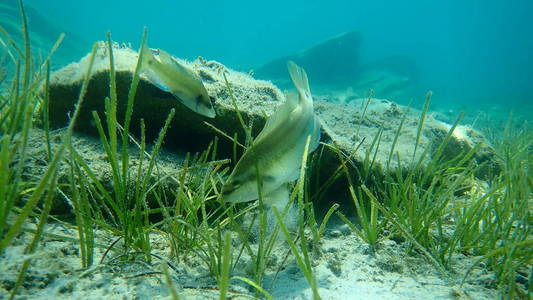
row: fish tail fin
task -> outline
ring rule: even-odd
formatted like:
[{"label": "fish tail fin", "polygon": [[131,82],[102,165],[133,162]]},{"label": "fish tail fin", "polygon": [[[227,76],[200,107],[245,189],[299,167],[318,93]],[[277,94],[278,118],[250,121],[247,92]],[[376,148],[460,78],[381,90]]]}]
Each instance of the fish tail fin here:
[{"label": "fish tail fin", "polygon": [[290,76],[298,92],[303,98],[307,99],[311,99],[311,94],[307,75],[305,70],[292,61],[289,61],[287,65]]},{"label": "fish tail fin", "polygon": [[[307,75],[305,70],[292,61],[288,61],[288,70],[292,80],[297,90],[300,95],[300,99],[310,101],[311,106],[312,108],[312,98],[311,94]],[[312,122],[313,122],[311,131],[310,135],[311,137],[310,148],[310,152],[314,151],[318,146],[320,141],[321,131],[320,121],[317,117],[313,115]]]}]

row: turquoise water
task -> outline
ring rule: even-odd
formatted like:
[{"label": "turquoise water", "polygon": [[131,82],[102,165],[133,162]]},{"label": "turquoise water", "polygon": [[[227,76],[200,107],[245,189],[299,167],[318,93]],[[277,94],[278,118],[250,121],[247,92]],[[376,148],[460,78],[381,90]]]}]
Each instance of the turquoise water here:
[{"label": "turquoise water", "polygon": [[[114,41],[131,42],[136,48],[144,26],[148,26],[150,47],[161,48],[179,57],[193,59],[198,56],[219,61],[237,70],[250,71],[274,59],[296,53],[344,32],[358,30],[361,37],[361,44],[354,52],[361,66],[395,57],[407,58],[414,63],[414,70],[409,70],[410,79],[417,85],[405,99],[391,99],[405,104],[411,97],[417,102],[423,101],[426,90],[434,90],[433,105],[447,107],[491,106],[515,108],[531,107],[533,96],[533,17],[533,1],[524,0],[506,1],[459,0],[441,1],[316,1],[171,1],[167,0],[155,1],[72,1],[26,0],[26,4],[34,8],[59,28],[67,33],[67,39],[78,39],[87,53],[93,41],[104,39],[107,31],[111,30]],[[344,59],[324,56],[324,60]]]}]

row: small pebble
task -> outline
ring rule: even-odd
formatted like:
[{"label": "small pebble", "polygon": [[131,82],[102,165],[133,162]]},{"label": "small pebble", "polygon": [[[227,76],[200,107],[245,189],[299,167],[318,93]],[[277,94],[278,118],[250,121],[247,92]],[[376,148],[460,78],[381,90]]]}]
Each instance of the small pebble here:
[{"label": "small pebble", "polygon": [[337,230],[330,230],[328,233],[328,237],[335,238],[337,238],[341,236],[342,235],[341,231]]}]

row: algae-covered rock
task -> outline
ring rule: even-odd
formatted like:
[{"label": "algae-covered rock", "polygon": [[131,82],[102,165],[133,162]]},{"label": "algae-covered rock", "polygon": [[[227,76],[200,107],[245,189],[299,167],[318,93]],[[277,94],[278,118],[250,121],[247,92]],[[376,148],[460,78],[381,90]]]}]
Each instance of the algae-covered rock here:
[{"label": "algae-covered rock", "polygon": [[[333,103],[326,101],[315,101],[315,112],[321,117],[323,129],[336,145],[347,153],[351,153],[357,148],[357,152],[352,155],[356,162],[362,162],[369,155],[374,159],[376,168],[386,170],[387,166],[393,170],[398,166],[398,156],[402,167],[408,169],[428,150],[429,156],[423,161],[430,162],[437,149],[441,145],[452,126],[436,119],[431,113],[426,116],[416,151],[415,147],[421,111],[403,106],[384,99],[366,99],[356,99],[348,103]],[[451,137],[444,148],[442,156],[446,159],[451,159],[462,153],[466,153],[479,144],[479,148],[474,156],[475,162],[485,164],[477,174],[481,177],[485,177],[498,169],[492,149],[481,133],[467,126],[459,125],[453,132]]]},{"label": "algae-covered rock", "polygon": [[[165,144],[167,148],[182,151],[203,151],[215,137],[219,137],[217,157],[230,159],[233,155],[233,143],[208,126],[205,121],[232,137],[236,133],[242,142],[244,135],[224,79],[225,74],[235,97],[237,105],[247,124],[252,124],[253,135],[257,135],[276,106],[284,101],[285,96],[278,88],[269,82],[255,79],[247,74],[234,71],[217,62],[199,58],[193,62],[179,61],[193,70],[201,77],[214,105],[217,115],[214,119],[209,119],[193,112],[176,100],[172,94],[163,91],[151,83],[142,75],[135,99],[131,129],[134,134],[139,134],[140,119],[144,119],[148,139],[155,139],[171,108],[176,109],[176,114],[167,133]],[[376,172],[386,170],[386,166],[394,167],[398,165],[397,156],[402,159],[401,167],[410,168],[413,157],[420,112],[396,104],[387,100],[371,99],[364,115],[363,110],[368,99],[359,99],[346,103],[333,103],[322,97],[315,95],[315,112],[322,122],[322,142],[336,145],[347,154],[353,153],[352,157],[356,163],[361,165],[371,148]],[[78,62],[69,65],[53,74],[50,92],[50,121],[53,127],[65,126],[76,102],[89,59],[87,55]],[[109,93],[109,58],[104,42],[98,50],[88,90],[76,128],[80,132],[95,134],[96,130],[91,112],[96,111],[104,120],[104,102]],[[474,157],[478,163],[487,163],[480,175],[485,176],[495,167],[492,151],[481,134],[470,128],[458,126],[444,152],[446,159],[461,153],[465,153],[479,143],[483,143]],[[128,93],[138,56],[136,51],[115,46],[114,52],[117,86],[119,122],[122,122]],[[425,122],[414,160],[428,149],[427,161],[431,160],[436,148],[443,140],[451,125],[438,121],[429,114]],[[328,173],[338,166],[337,154],[328,147],[321,152],[321,172]],[[405,121],[396,141],[392,157],[391,149],[404,116]],[[372,148],[372,141],[381,130],[381,138]],[[308,72],[309,77],[313,78],[313,73]]]},{"label": "algae-covered rock", "polygon": [[[112,193],[114,189],[113,182],[113,171],[106,152],[98,138],[84,135],[74,135],[71,139],[73,148],[94,175],[93,179],[99,182],[108,192]],[[25,165],[30,167],[25,168],[22,176],[29,181],[33,181],[37,178],[42,178],[49,166],[48,149],[44,130],[34,128],[29,137]],[[158,164],[148,176],[148,182],[152,184],[158,182],[158,188],[164,188],[169,194],[178,187],[177,178],[182,170],[182,157],[178,154],[163,150],[158,157]],[[72,159],[65,159],[58,164],[57,173],[59,188],[64,194],[59,194],[53,203],[52,212],[57,215],[69,215],[73,206],[68,194],[72,193],[70,176],[78,176],[70,169],[75,165]],[[139,166],[142,162],[143,171],[147,170],[148,160],[145,156],[143,161],[140,156],[140,149],[132,144],[129,148],[130,155],[128,159],[129,165],[128,187],[133,191]],[[55,153],[60,146],[63,129],[52,131],[50,135],[50,142],[51,152]],[[147,198],[148,203],[154,203],[153,193],[148,193]],[[89,181],[89,175],[79,166],[80,173]],[[203,171],[202,167],[193,170],[199,174]],[[70,158],[72,153],[67,153],[65,157]]]},{"label": "algae-covered rock", "polygon": [[[158,135],[172,107],[176,110],[176,116],[172,122],[165,141],[167,147],[187,151],[201,151],[217,136],[216,132],[203,122],[209,122],[219,129],[232,135],[236,131],[242,139],[244,134],[234,110],[223,76],[224,72],[231,85],[240,109],[246,122],[253,118],[253,131],[256,135],[261,129],[265,121],[263,114],[269,115],[283,97],[282,93],[269,82],[255,80],[248,75],[230,70],[218,62],[199,59],[193,62],[179,61],[198,73],[214,102],[217,115],[216,119],[209,119],[195,113],[183,105],[171,94],[153,85],[143,74],[136,93],[132,118],[131,131],[139,137],[140,119],[143,119],[146,125],[146,134],[149,141]],[[54,73],[51,78],[50,101],[50,123],[52,127],[60,127],[66,125],[74,104],[77,100],[83,78],[89,62],[89,54],[78,62],[69,65]],[[106,47],[103,42],[97,52],[87,93],[82,106],[82,110],[76,126],[77,130],[84,133],[95,134],[96,130],[92,111],[98,112],[100,118],[104,120],[104,101],[109,95],[109,58]],[[118,103],[117,117],[122,123],[127,101],[127,97],[138,56],[132,49],[115,46],[114,52]],[[220,151],[227,152],[231,150],[232,146],[222,142]]]},{"label": "algae-covered rock", "polygon": [[295,62],[306,70],[308,74],[316,74],[309,78],[311,85],[335,85],[344,84],[353,80],[358,72],[359,60],[359,50],[361,42],[361,33],[358,31],[349,31],[330,38],[320,43],[298,53],[279,58],[265,64],[255,69],[255,74],[260,78],[275,80],[276,83],[283,86],[290,86],[291,82],[286,71],[286,67],[287,61],[291,60]]}]

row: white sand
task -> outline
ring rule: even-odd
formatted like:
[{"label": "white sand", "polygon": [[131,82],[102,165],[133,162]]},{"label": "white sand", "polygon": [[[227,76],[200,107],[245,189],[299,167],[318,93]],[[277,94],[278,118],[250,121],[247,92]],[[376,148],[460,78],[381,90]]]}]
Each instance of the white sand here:
[{"label": "white sand", "polygon": [[[406,255],[404,246],[390,240],[384,242],[374,255],[367,245],[354,235],[343,225],[335,229],[328,229],[320,247],[322,254],[313,256],[314,271],[319,285],[319,293],[323,299],[496,299],[497,291],[482,286],[493,277],[481,270],[475,270],[470,277],[475,279],[461,287],[458,283],[463,273],[472,263],[474,259],[456,258],[453,268],[460,272],[447,280],[419,254]],[[19,291],[20,299],[171,299],[162,274],[146,274],[161,271],[161,261],[154,258],[153,262],[121,263],[109,261],[117,254],[109,253],[105,264],[98,264],[104,249],[97,249],[94,268],[82,270],[78,256],[78,243],[62,239],[46,237],[42,246],[34,256],[23,287]],[[265,275],[263,285],[275,299],[312,299],[311,289],[291,255],[272,284],[273,279],[289,248],[281,240],[272,255],[274,262]],[[218,299],[218,288],[215,280],[210,276],[206,266],[197,258],[187,257],[181,262],[170,260],[179,272],[171,271],[174,284],[184,299]],[[16,246],[10,247],[0,259],[0,299],[4,299],[15,280],[23,258],[23,244],[28,242],[31,234],[23,234],[16,242]],[[255,294],[235,279],[230,287],[229,299],[248,299]],[[168,248],[164,237],[153,234],[153,252],[163,257],[168,257]],[[48,226],[46,232],[66,236],[75,236],[75,230],[56,224]],[[247,276],[243,270],[248,263],[246,255],[233,275]],[[100,231],[98,241],[103,244],[110,244],[114,238],[102,236]]]}]

